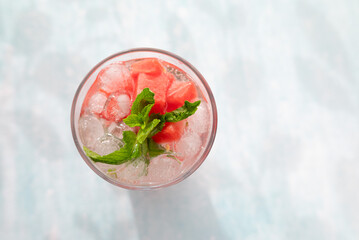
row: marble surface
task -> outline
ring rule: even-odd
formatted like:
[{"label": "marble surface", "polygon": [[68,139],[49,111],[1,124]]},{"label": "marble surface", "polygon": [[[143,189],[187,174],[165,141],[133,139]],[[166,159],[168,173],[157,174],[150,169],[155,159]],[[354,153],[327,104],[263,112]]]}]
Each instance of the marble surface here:
[{"label": "marble surface", "polygon": [[[254,240],[303,239],[310,240],[359,239],[359,27],[359,2],[355,0],[231,1],[139,1],[23,0],[11,1],[1,0],[0,6],[0,239],[129,239],[237,239]],[[190,177],[176,186],[154,192],[134,192],[112,186],[93,173],[80,157],[73,143],[70,128],[70,109],[73,96],[79,83],[92,66],[113,53],[134,47],[157,47],[176,53],[194,64],[206,78],[214,93],[219,113],[218,134],[212,151],[202,166]]]}]

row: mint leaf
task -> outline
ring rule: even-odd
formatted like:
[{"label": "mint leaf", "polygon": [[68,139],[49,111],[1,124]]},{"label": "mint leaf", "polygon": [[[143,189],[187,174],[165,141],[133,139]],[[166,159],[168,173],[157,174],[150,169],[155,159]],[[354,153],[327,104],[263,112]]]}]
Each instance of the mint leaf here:
[{"label": "mint leaf", "polygon": [[163,122],[162,120],[150,133],[148,136],[150,138],[157,134],[158,133],[162,130],[165,124],[164,120]]},{"label": "mint leaf", "polygon": [[136,98],[133,104],[132,103],[131,113],[127,118],[123,119],[124,123],[131,127],[140,126],[143,130],[145,127],[149,120],[149,114],[151,110],[154,105],[154,93],[147,88],[145,88]]},{"label": "mint leaf", "polygon": [[154,119],[159,119],[160,121],[160,123],[152,130],[148,136],[150,138],[152,137],[163,129],[165,122],[165,120],[164,115],[158,114],[160,113],[154,113],[156,114],[151,114],[150,118],[149,116],[149,121],[153,120]]},{"label": "mint leaf", "polygon": [[150,134],[153,130],[161,121],[160,119],[154,119],[148,123],[144,129],[140,129],[137,135],[137,141],[142,144]]},{"label": "mint leaf", "polygon": [[171,112],[169,112],[165,113],[164,117],[166,122],[177,122],[185,119],[192,115],[196,112],[198,106],[200,105],[201,101],[197,101],[193,103],[189,102],[190,101],[185,101],[184,105],[181,107]]},{"label": "mint leaf", "polygon": [[149,120],[149,114],[151,110],[154,105],[155,104],[149,104],[143,108],[141,112],[141,114],[143,122],[143,127],[142,127],[143,129],[148,122]]},{"label": "mint leaf", "polygon": [[131,114],[139,114],[143,109],[143,108],[149,104],[154,104],[155,102],[154,97],[154,93],[147,88],[144,88],[141,93],[137,95],[137,96],[135,100],[132,105],[131,110]]},{"label": "mint leaf", "polygon": [[99,158],[102,156],[92,151],[85,146],[83,146],[83,149],[87,156],[93,160],[97,158]]},{"label": "mint leaf", "polygon": [[136,142],[134,145],[131,155],[131,159],[135,159],[141,156],[142,152],[141,154],[142,147],[140,143]]},{"label": "mint leaf", "polygon": [[151,157],[155,157],[162,154],[166,151],[164,147],[159,144],[158,144],[151,139],[148,139],[148,148],[149,156]]},{"label": "mint leaf", "polygon": [[127,117],[128,118],[123,119],[124,123],[131,127],[141,126],[143,125],[143,121],[142,117],[136,114],[132,114]]},{"label": "mint leaf", "polygon": [[86,147],[84,146],[83,148],[87,156],[95,162],[99,162],[116,165],[119,165],[128,161],[129,159],[130,161],[129,156],[131,156],[128,151],[127,152],[125,148],[122,148],[107,155],[102,156],[90,150]]},{"label": "mint leaf", "polygon": [[145,106],[139,114],[130,114],[127,118],[123,119],[124,123],[131,127],[135,127],[138,126],[144,129],[149,120],[149,114],[154,104],[149,104]]},{"label": "mint leaf", "polygon": [[148,157],[147,156],[149,152],[149,150],[148,141],[147,141],[148,139],[145,139],[147,140],[143,142],[142,145],[142,154],[144,157]]},{"label": "mint leaf", "polygon": [[134,144],[135,144],[136,140],[136,133],[135,133],[131,131],[123,131],[123,140],[125,144],[123,148],[132,149]]},{"label": "mint leaf", "polygon": [[111,153],[107,155],[102,156],[92,151],[86,147],[84,146],[83,148],[87,156],[91,159],[96,162],[100,162],[109,164],[118,165],[126,162],[132,159],[132,157],[134,150],[134,146],[136,142],[136,135],[134,132],[130,131],[124,131],[123,134],[123,140],[125,144],[122,148]]}]

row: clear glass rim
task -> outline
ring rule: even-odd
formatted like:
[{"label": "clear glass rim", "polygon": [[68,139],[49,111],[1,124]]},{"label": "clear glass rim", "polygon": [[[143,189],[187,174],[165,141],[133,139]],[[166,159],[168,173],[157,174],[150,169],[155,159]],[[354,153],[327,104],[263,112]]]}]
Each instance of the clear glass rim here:
[{"label": "clear glass rim", "polygon": [[[194,66],[184,59],[170,52],[161,49],[151,48],[133,48],[127,50],[116,53],[104,59],[95,65],[84,78],[80,84],[76,92],[72,103],[71,114],[70,121],[71,119],[71,128],[72,134],[76,147],[80,154],[83,159],[86,163],[95,173],[108,182],[116,186],[131,190],[149,190],[162,188],[170,186],[178,183],[182,181],[188,177],[196,171],[204,161],[207,157],[213,145],[215,139],[217,128],[217,110],[215,100],[212,92],[208,84],[202,75]],[[184,174],[179,176],[170,182],[151,185],[146,185],[140,186],[127,184],[118,182],[109,177],[99,170],[91,161],[85,154],[81,147],[81,145],[76,134],[75,123],[74,119],[75,115],[75,110],[80,92],[81,92],[83,87],[86,82],[94,72],[106,62],[121,55],[124,55],[133,52],[153,52],[162,54],[167,55],[174,58],[178,60],[187,66],[190,70],[194,72],[199,79],[203,85],[209,97],[209,101],[211,102],[213,122],[212,120],[212,127],[208,142],[204,151],[202,154],[192,167]]]}]

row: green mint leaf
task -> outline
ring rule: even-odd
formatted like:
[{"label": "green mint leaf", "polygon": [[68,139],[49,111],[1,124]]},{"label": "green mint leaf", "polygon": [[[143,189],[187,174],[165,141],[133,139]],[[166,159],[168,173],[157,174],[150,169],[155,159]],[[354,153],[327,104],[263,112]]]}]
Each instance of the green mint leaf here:
[{"label": "green mint leaf", "polygon": [[154,105],[154,93],[152,92],[147,88],[145,88],[136,98],[133,104],[131,109],[131,113],[128,117],[123,120],[125,124],[126,124],[131,127],[135,127],[138,126],[144,129],[149,120],[149,114],[151,110]]},{"label": "green mint leaf", "polygon": [[184,105],[181,107],[171,112],[169,112],[165,113],[164,117],[166,122],[177,122],[185,119],[192,115],[196,112],[198,106],[200,105],[201,101],[197,101],[193,103],[189,102],[190,101],[185,101]]},{"label": "green mint leaf", "polygon": [[85,146],[83,146],[83,149],[87,156],[92,159],[100,158],[102,156],[92,151]]},{"label": "green mint leaf", "polygon": [[162,121],[163,120],[164,122],[164,115],[162,115],[158,113],[152,113],[149,118],[150,121],[154,119],[160,119]]},{"label": "green mint leaf", "polygon": [[155,114],[151,114],[150,118],[149,116],[149,121],[151,121],[155,119],[159,119],[160,121],[160,123],[152,130],[148,136],[148,138],[151,138],[152,137],[163,129],[165,122],[165,120],[164,115],[162,115],[157,113]]},{"label": "green mint leaf", "polygon": [[144,129],[140,129],[137,135],[137,142],[141,143],[142,144],[154,129],[161,121],[160,119],[154,119],[148,123],[145,127]]},{"label": "green mint leaf", "polygon": [[130,131],[124,131],[123,134],[123,140],[125,144],[122,148],[111,153],[107,155],[102,156],[92,151],[86,147],[84,146],[83,148],[87,156],[91,159],[96,162],[100,162],[109,164],[118,165],[126,162],[131,160],[132,158],[132,154],[133,154],[136,141],[136,135],[134,132]]},{"label": "green mint leaf", "polygon": [[132,105],[131,110],[131,114],[140,114],[143,109],[143,108],[149,104],[154,104],[155,102],[154,97],[154,93],[147,88],[144,88],[141,93],[137,95],[136,99],[135,100]]},{"label": "green mint leaf", "polygon": [[123,122],[129,126],[132,127],[141,126],[143,125],[143,121],[142,117],[136,114],[132,114],[127,117],[128,118],[123,119]]},{"label": "green mint leaf", "polygon": [[149,151],[148,140],[147,138],[142,144],[141,147],[142,145],[142,155],[146,160],[148,157]]},{"label": "green mint leaf", "polygon": [[136,133],[135,133],[131,131],[123,131],[123,140],[125,144],[123,148],[132,149],[134,144],[135,144],[136,140]]},{"label": "green mint leaf", "polygon": [[165,123],[166,122],[162,121],[150,132],[151,133],[147,136],[151,138],[152,137],[162,130],[165,124]]},{"label": "green mint leaf", "polygon": [[142,120],[143,118],[143,127],[142,127],[143,129],[148,122],[149,120],[149,114],[151,110],[154,105],[155,104],[149,104],[143,108],[141,112]]},{"label": "green mint leaf", "polygon": [[166,151],[164,147],[163,147],[159,144],[158,144],[151,139],[148,139],[148,152],[150,157],[155,157],[162,154]]},{"label": "green mint leaf", "polygon": [[116,165],[119,165],[126,162],[130,160],[129,158],[130,154],[126,149],[122,148],[107,155],[102,156],[90,150],[86,147],[84,146],[83,148],[87,156],[95,162],[99,162]]},{"label": "green mint leaf", "polygon": [[135,159],[141,156],[142,152],[141,149],[142,151],[142,147],[140,143],[136,142],[134,145],[131,155],[131,158],[134,159]]}]

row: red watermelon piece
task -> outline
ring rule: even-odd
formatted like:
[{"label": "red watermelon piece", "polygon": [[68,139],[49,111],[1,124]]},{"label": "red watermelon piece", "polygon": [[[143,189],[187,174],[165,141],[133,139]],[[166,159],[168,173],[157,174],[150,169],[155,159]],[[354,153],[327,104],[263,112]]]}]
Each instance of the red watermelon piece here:
[{"label": "red watermelon piece", "polygon": [[163,68],[158,59],[152,58],[148,58],[150,59],[145,59],[134,62],[131,67],[131,73],[133,77],[137,77],[139,73],[144,73],[154,75],[158,75],[162,73],[163,72]]},{"label": "red watermelon piece", "polygon": [[167,95],[167,112],[173,111],[174,110],[182,106],[186,100],[190,101],[194,100],[197,96],[197,91],[195,86],[193,82],[174,81],[170,87],[169,87]]},{"label": "red watermelon piece", "polygon": [[165,125],[161,132],[158,133],[154,136],[152,138],[155,142],[160,143],[166,143],[176,141],[180,139],[183,133],[185,125],[185,121],[181,121],[179,122],[175,122],[173,123],[169,122],[165,123]]},{"label": "red watermelon piece", "polygon": [[166,102],[167,91],[173,80],[173,76],[172,78],[171,75],[164,73],[160,73],[162,74],[156,76],[148,74],[142,73],[141,72],[138,76],[137,85],[137,91],[136,95],[137,95],[145,88],[149,88],[155,94],[154,99],[155,97],[155,104],[152,109],[150,113],[159,113],[164,114],[166,110],[167,103]]}]

